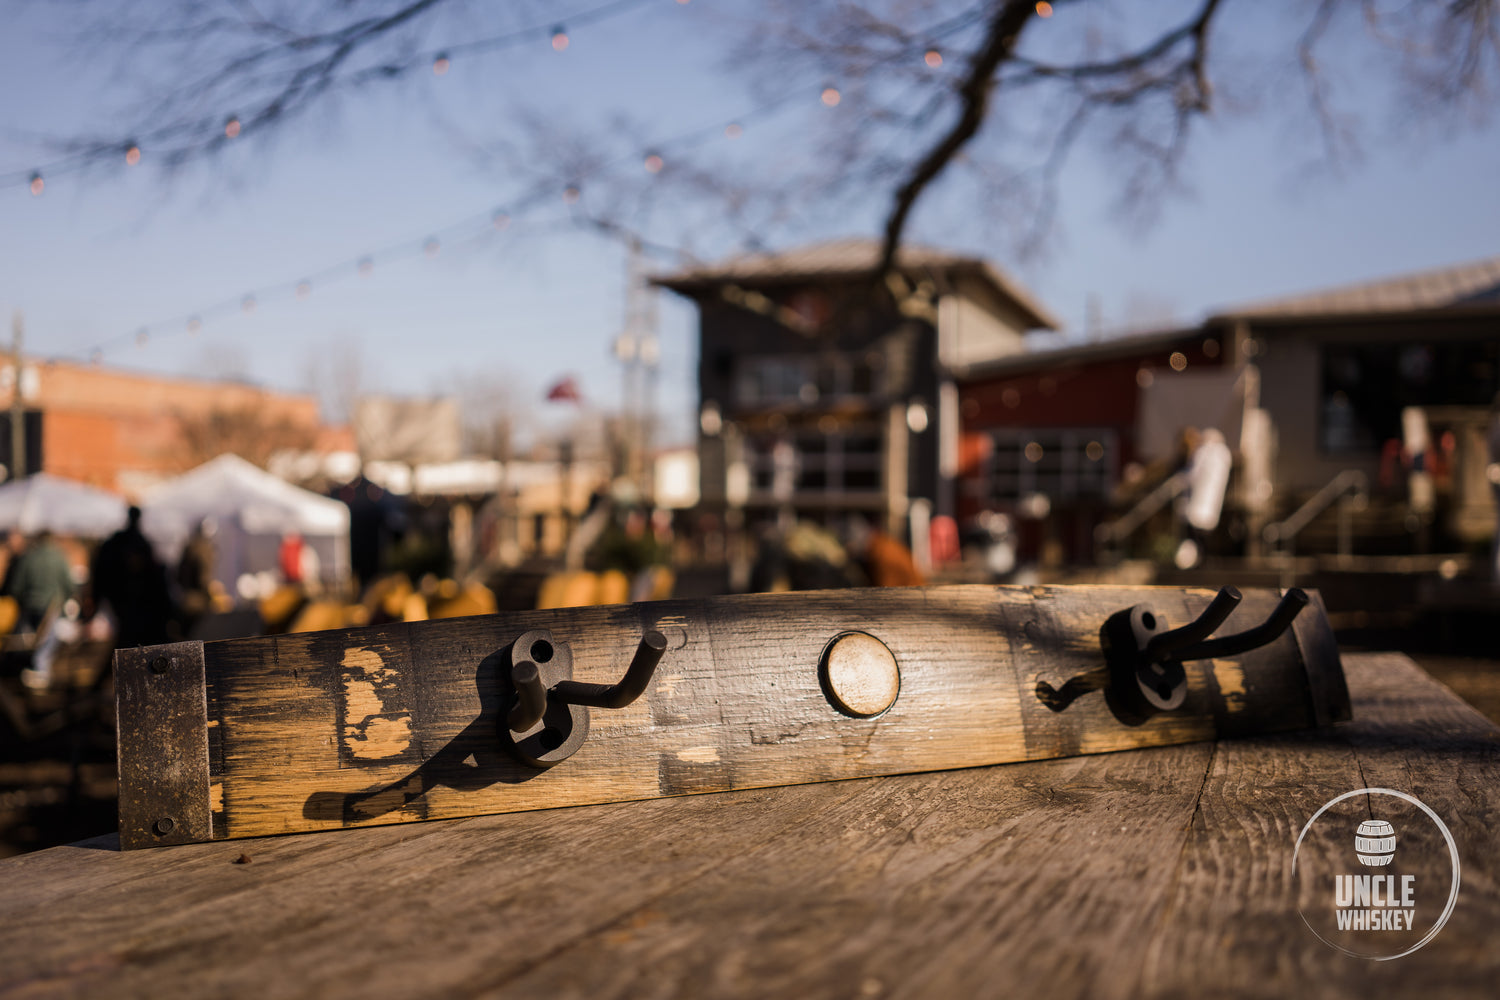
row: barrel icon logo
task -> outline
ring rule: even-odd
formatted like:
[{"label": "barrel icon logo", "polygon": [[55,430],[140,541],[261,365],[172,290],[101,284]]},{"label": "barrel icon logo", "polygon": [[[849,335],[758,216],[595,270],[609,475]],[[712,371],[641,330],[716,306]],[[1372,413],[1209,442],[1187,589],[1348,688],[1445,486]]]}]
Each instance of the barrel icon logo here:
[{"label": "barrel icon logo", "polygon": [[1396,831],[1390,822],[1373,819],[1359,823],[1355,837],[1355,846],[1358,859],[1363,866],[1378,867],[1389,865],[1393,860],[1396,847]]},{"label": "barrel icon logo", "polygon": [[1360,788],[1334,797],[1317,810],[1302,828],[1292,855],[1291,873],[1296,885],[1297,910],[1306,927],[1324,943],[1350,957],[1382,961],[1397,960],[1420,949],[1441,931],[1456,907],[1461,877],[1457,844],[1446,824],[1429,806],[1407,792],[1386,788]]}]

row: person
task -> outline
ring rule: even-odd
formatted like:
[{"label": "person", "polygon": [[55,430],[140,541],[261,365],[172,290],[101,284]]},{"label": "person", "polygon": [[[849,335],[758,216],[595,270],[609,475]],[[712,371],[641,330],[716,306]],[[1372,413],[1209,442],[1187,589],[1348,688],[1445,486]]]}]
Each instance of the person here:
[{"label": "person", "polygon": [[876,587],[921,586],[926,581],[917,568],[911,551],[897,539],[873,526],[857,514],[848,521],[845,532],[847,550],[860,564],[868,581]]},{"label": "person", "polygon": [[93,558],[90,577],[94,614],[106,605],[116,620],[116,647],[159,644],[168,641],[168,624],[172,611],[167,589],[166,572],[140,528],[141,510],[133,505],[128,511],[126,526],[101,543]]},{"label": "person", "polygon": [[977,519],[978,537],[984,552],[984,562],[992,577],[998,579],[1008,576],[1016,567],[1016,540],[1010,516],[998,511],[988,510],[981,513]]},{"label": "person", "polygon": [[0,578],[0,594],[9,595],[11,591],[11,584],[21,553],[25,551],[26,541],[24,534],[18,530],[14,529],[7,532],[4,546],[5,568],[3,578]]},{"label": "person", "polygon": [[1402,440],[1402,453],[1406,461],[1408,473],[1407,499],[1408,503],[1408,527],[1415,535],[1414,544],[1417,553],[1427,553],[1431,540],[1431,528],[1436,502],[1434,470],[1435,466],[1430,428],[1425,409],[1418,406],[1407,406],[1401,410]]},{"label": "person", "polygon": [[214,518],[206,517],[197,524],[185,544],[177,566],[176,581],[185,629],[189,630],[196,621],[212,610],[215,585],[214,573],[216,558],[214,539],[218,526]]},{"label": "person", "polygon": [[279,550],[279,566],[284,582],[291,585],[301,584],[304,580],[303,565],[304,540],[300,532],[292,531],[283,535]]},{"label": "person", "polygon": [[1500,586],[1500,393],[1497,393],[1492,402],[1487,433],[1487,442],[1489,461],[1486,470],[1486,475],[1491,487],[1497,513],[1497,523],[1493,537],[1491,559],[1492,582]]},{"label": "person", "polygon": [[753,592],[774,592],[845,588],[866,583],[864,573],[838,538],[824,528],[808,521],[794,519],[790,530],[783,533],[778,522],[763,527],[750,583]]},{"label": "person", "polygon": [[74,584],[66,556],[52,540],[50,532],[43,531],[30,540],[15,559],[13,571],[6,576],[6,595],[17,600],[22,626],[29,631],[35,631],[49,612],[59,608],[73,596]]},{"label": "person", "polygon": [[1403,451],[1408,462],[1408,503],[1412,512],[1425,520],[1430,518],[1435,502],[1433,453],[1431,446],[1431,435],[1425,410],[1421,407],[1409,406],[1403,408],[1401,414]]},{"label": "person", "polygon": [[1179,568],[1190,568],[1200,560],[1210,535],[1218,525],[1233,463],[1232,455],[1222,432],[1213,427],[1203,432],[1190,457],[1185,473],[1188,478],[1188,489],[1182,505],[1182,513],[1191,534],[1179,547],[1176,559]]},{"label": "person", "polygon": [[299,557],[299,572],[301,579],[301,585],[305,593],[312,597],[320,595],[322,591],[322,573],[321,560],[315,547],[304,541]]}]

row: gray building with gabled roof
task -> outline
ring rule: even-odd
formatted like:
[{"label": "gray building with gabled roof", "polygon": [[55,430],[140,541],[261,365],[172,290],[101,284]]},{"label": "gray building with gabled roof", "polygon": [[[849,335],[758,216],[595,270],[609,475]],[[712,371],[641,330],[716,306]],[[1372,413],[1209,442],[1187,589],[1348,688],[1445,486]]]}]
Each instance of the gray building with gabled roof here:
[{"label": "gray building with gabled roof", "polygon": [[885,296],[874,283],[881,245],[876,240],[846,239],[809,245],[774,254],[750,254],[656,278],[655,283],[692,299],[699,307],[700,472],[702,504],[709,510],[744,511],[753,521],[785,510],[825,523],[856,512],[901,535],[914,505],[932,514],[952,514],[959,434],[957,378],[973,367],[1025,351],[1028,332],[1056,328],[1058,323],[1026,290],[982,258],[926,247],[904,247],[896,258],[899,292]]},{"label": "gray building with gabled roof", "polygon": [[[1214,427],[1225,433],[1242,463],[1229,511],[1237,540],[1253,550],[1263,525],[1288,515],[1324,487],[1360,472],[1376,496],[1360,517],[1356,547],[1369,552],[1407,552],[1426,544],[1476,546],[1496,530],[1486,435],[1500,382],[1500,260],[1499,256],[1460,265],[1225,308],[1197,326],[1007,358],[975,367],[961,382],[967,454],[977,455],[962,490],[963,510],[1014,510],[1031,494],[1046,494],[1052,502],[1050,530],[1063,533],[1071,559],[1088,561],[1095,524],[1110,516],[1107,497],[1129,468],[1171,462],[1179,429]],[[1413,454],[1402,411],[1418,411],[1428,430],[1428,446],[1419,460]],[[1312,523],[1300,545],[1332,545],[1328,515]],[[1429,477],[1432,501],[1411,495],[1414,472]]]},{"label": "gray building with gabled roof", "polygon": [[1277,467],[1279,486],[1294,491],[1315,488],[1346,468],[1358,468],[1375,480],[1380,474],[1382,457],[1402,435],[1401,410],[1421,406],[1434,424],[1434,441],[1440,451],[1445,430],[1455,431],[1454,449],[1475,433],[1500,388],[1500,255],[1475,262],[1229,308],[1212,317],[1206,326],[1224,331],[1228,342],[1260,370],[1260,405],[1271,413],[1279,431]]}]

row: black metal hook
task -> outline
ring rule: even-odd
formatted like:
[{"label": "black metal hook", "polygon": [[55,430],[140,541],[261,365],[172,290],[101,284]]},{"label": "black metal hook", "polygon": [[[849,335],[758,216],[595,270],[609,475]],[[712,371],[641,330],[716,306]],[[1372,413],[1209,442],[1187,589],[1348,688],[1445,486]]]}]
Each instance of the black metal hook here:
[{"label": "black metal hook", "polygon": [[1278,638],[1290,625],[1310,600],[1307,594],[1301,588],[1291,588],[1284,594],[1267,620],[1258,626],[1240,633],[1204,641],[1176,651],[1176,657],[1181,660],[1208,659],[1236,655],[1268,644]]},{"label": "black metal hook", "polygon": [[667,647],[667,639],[662,633],[653,629],[644,633],[624,677],[616,685],[603,685],[584,682],[562,681],[553,687],[550,696],[567,704],[610,709],[620,709],[635,701],[646,689]]},{"label": "black metal hook", "polygon": [[625,675],[616,685],[605,685],[567,680],[558,681],[549,688],[544,685],[535,664],[529,659],[514,659],[511,676],[518,697],[508,716],[508,723],[515,732],[527,731],[541,720],[549,702],[607,709],[620,709],[632,703],[645,691],[667,646],[667,640],[661,632],[649,629],[643,636]]},{"label": "black metal hook", "polygon": [[[1206,609],[1193,621],[1176,629],[1158,633],[1151,637],[1142,652],[1145,657],[1155,659],[1167,656],[1206,638],[1226,620],[1242,601],[1242,594],[1237,588],[1227,586],[1219,590]],[[1179,660],[1193,658],[1178,656]]]},{"label": "black metal hook", "polygon": [[522,732],[529,730],[543,718],[548,705],[548,689],[542,681],[536,664],[527,658],[513,663],[511,670],[511,679],[516,695],[516,699],[507,716],[507,723],[513,731]]},{"label": "black metal hook", "polygon": [[[1242,595],[1235,587],[1222,588],[1204,611],[1189,624],[1170,630],[1164,621],[1143,604],[1112,614],[1101,629],[1101,642],[1108,666],[1107,703],[1120,721],[1137,726],[1156,713],[1179,708],[1186,699],[1187,685],[1183,662],[1234,655],[1264,646],[1280,637],[1310,600],[1300,588],[1289,589],[1265,623],[1243,632],[1212,639],[1208,638],[1242,601]],[[1038,696],[1050,706],[1061,701],[1061,692],[1043,691],[1039,684]]]},{"label": "black metal hook", "polygon": [[[519,637],[512,646],[510,676],[514,696],[506,717],[506,744],[516,758],[532,767],[549,767],[570,755],[580,746],[588,728],[588,708],[620,709],[632,703],[646,690],[667,647],[667,638],[660,632],[652,628],[644,633],[624,677],[614,686],[571,681],[571,652],[566,643],[553,638],[550,632],[536,630]],[[559,728],[547,727],[531,732],[553,717],[560,719]]]}]

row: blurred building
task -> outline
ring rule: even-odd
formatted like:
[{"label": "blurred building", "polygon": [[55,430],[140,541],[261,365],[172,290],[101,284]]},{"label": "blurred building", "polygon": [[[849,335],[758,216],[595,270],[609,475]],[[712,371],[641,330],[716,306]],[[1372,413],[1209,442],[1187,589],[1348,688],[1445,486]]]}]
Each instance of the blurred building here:
[{"label": "blurred building", "polygon": [[[1318,513],[1357,491],[1370,497],[1355,512],[1354,546],[1370,552],[1407,552],[1430,528],[1440,542],[1458,546],[1479,543],[1496,530],[1485,437],[1500,382],[1500,256],[1466,265],[1237,307],[1192,327],[1007,358],[974,366],[961,380],[963,425],[961,513],[997,510],[1031,524],[1032,535],[1044,532],[1070,562],[1089,562],[1095,556],[1096,526],[1137,502],[1182,463],[1183,430],[1218,428],[1236,454],[1236,468],[1224,522],[1237,549],[1254,555],[1265,538],[1264,529],[1300,509],[1308,515],[1301,549],[1333,546],[1331,519]],[[1425,482],[1431,496],[1413,495],[1413,474]]]},{"label": "blurred building", "polygon": [[824,523],[855,512],[902,534],[914,504],[937,514],[953,512],[959,437],[958,378],[977,365],[1025,352],[1028,331],[1057,327],[1052,317],[1022,289],[985,260],[945,251],[913,247],[904,249],[896,262],[905,288],[887,296],[872,283],[881,245],[874,240],[845,240],[808,246],[779,254],[754,254],[656,279],[656,283],[692,299],[699,306],[699,490],[702,509],[709,513],[743,512],[752,523],[785,511]]},{"label": "blurred building", "polygon": [[[136,498],[152,486],[229,451],[262,465],[280,449],[331,449],[339,446],[338,431],[321,425],[317,400],[310,395],[280,392],[241,382],[152,375],[60,361],[30,360],[23,363],[19,381],[27,428],[26,471],[44,471]],[[10,413],[17,380],[12,364],[0,369],[0,464],[11,467]]]},{"label": "blurred building", "polygon": [[1005,513],[1017,524],[1025,557],[1036,558],[1046,543],[1060,547],[1062,561],[1075,563],[1093,560],[1096,526],[1110,518],[1124,481],[1139,480],[1148,487],[1168,475],[1177,463],[1180,431],[1185,427],[1229,426],[1238,432],[1252,387],[1225,355],[1220,337],[1195,328],[1160,332],[1015,356],[973,368],[961,383],[962,413],[960,519],[966,523],[984,510]]},{"label": "blurred building", "polygon": [[1295,503],[1346,470],[1362,472],[1376,489],[1402,489],[1415,456],[1402,413],[1419,409],[1429,442],[1420,461],[1444,500],[1440,527],[1458,542],[1488,538],[1495,528],[1494,508],[1484,471],[1488,460],[1485,436],[1500,385],[1500,256],[1468,264],[1242,306],[1210,319],[1206,327],[1222,336],[1237,364],[1256,367],[1260,376],[1260,403],[1276,431],[1273,478],[1280,504]]},{"label": "blurred building", "polygon": [[462,428],[458,401],[451,397],[419,398],[382,395],[365,395],[357,399],[353,421],[358,453],[365,462],[387,462],[409,465],[450,463],[460,459],[462,451]]}]

